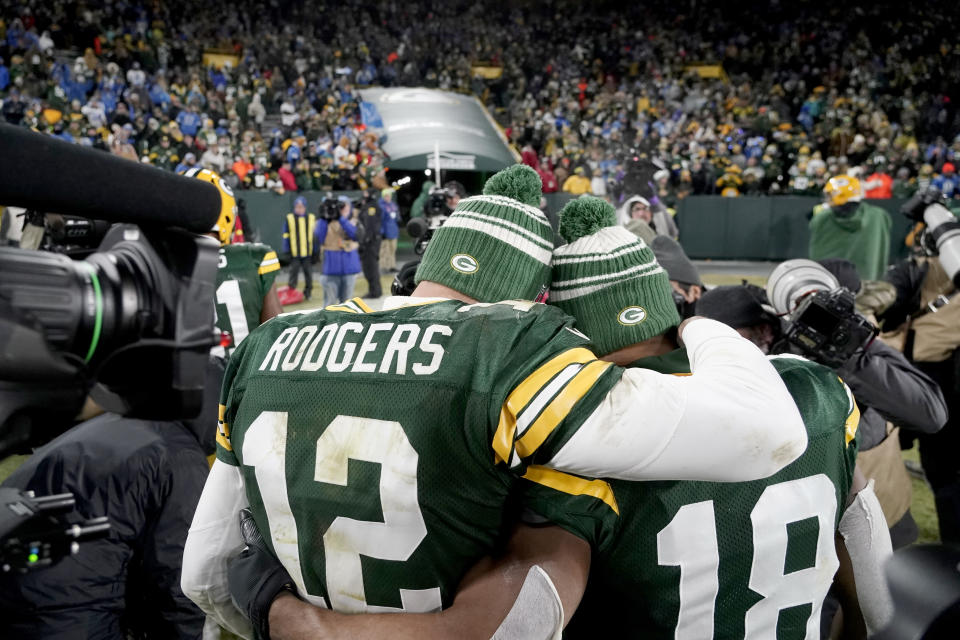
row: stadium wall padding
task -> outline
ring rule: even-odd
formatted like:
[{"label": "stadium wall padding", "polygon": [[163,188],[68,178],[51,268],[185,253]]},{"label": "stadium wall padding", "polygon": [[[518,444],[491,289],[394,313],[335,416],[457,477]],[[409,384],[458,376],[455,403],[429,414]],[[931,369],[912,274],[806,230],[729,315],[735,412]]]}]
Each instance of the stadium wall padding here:
[{"label": "stadium wall padding", "polygon": [[[751,197],[690,196],[680,201],[676,219],[680,232],[681,243],[692,259],[779,261],[806,256],[809,242],[808,215],[821,200],[817,197],[797,196]],[[282,250],[282,234],[285,214],[292,211],[293,201],[299,195],[306,197],[309,211],[316,212],[324,197],[344,195],[356,200],[362,193],[358,191],[338,192],[304,191],[281,194],[261,191],[243,191],[237,193],[237,198],[245,201],[249,219],[260,241],[274,247],[278,252]],[[905,199],[869,200],[870,202],[887,210],[892,217],[890,260],[895,261],[908,255],[903,241],[912,224],[898,211]],[[566,193],[546,194],[548,216],[556,229],[558,212],[573,196]]]},{"label": "stadium wall padding", "polygon": [[[821,198],[800,196],[750,197],[729,198],[717,196],[690,196],[680,201],[676,219],[680,233],[680,241],[689,256],[694,259],[782,261],[786,259],[806,257],[809,243],[808,217],[814,206],[821,202]],[[867,201],[888,211],[892,220],[890,261],[896,261],[908,255],[903,240],[913,224],[898,211],[905,199],[886,199]]]}]

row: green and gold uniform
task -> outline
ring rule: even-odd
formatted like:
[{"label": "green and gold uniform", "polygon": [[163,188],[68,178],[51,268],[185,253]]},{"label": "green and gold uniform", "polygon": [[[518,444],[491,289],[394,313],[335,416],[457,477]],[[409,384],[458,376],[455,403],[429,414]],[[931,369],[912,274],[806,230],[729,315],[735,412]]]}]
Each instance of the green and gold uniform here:
[{"label": "green and gold uniform", "polygon": [[[583,335],[571,329],[572,318],[549,306],[527,302],[470,305],[455,301],[436,301],[372,313],[361,300],[355,299],[317,312],[279,316],[252,332],[230,359],[223,388],[217,458],[226,464],[240,466],[246,493],[257,524],[307,600],[345,612],[432,611],[448,605],[464,572],[492,549],[511,522],[507,499],[523,474],[538,478],[540,463],[550,460],[580,427],[619,379],[623,370],[594,358]],[[602,499],[603,481],[586,481],[573,488]]]},{"label": "green and gold uniform", "polygon": [[[838,566],[833,539],[852,483],[857,447],[856,430],[860,414],[848,389],[831,370],[801,358],[786,356],[771,359],[801,411],[808,434],[806,453],[778,473],[764,480],[736,483],[610,481],[621,518],[612,520],[607,505],[552,491],[542,484],[525,483],[526,507],[591,542],[594,548],[590,578],[584,598],[563,638],[594,638],[599,630],[617,627],[619,637],[675,639],[712,638],[820,638],[820,608]],[[640,361],[633,365],[679,375],[690,371],[684,349]]]},{"label": "green and gold uniform", "polygon": [[270,289],[281,267],[275,251],[266,245],[257,243],[242,243],[223,246],[220,250],[216,283],[216,328],[222,332],[228,332],[232,337],[232,346],[226,348],[219,346],[213,349],[214,355],[229,356],[251,331],[259,325],[264,297]]}]

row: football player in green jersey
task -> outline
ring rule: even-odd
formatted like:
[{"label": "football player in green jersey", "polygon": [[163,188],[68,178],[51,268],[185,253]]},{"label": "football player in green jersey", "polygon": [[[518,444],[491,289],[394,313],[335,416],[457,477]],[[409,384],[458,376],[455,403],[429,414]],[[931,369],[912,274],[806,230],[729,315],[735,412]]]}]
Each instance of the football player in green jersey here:
[{"label": "football player in green jersey", "polygon": [[[559,502],[556,489],[537,483],[526,484],[526,506],[594,543],[590,580],[584,598],[564,637],[593,637],[599,625],[616,624],[626,637],[677,638],[820,638],[820,608],[843,558],[856,577],[855,588],[849,578],[841,584],[847,629],[876,632],[888,622],[892,611],[881,573],[882,563],[892,552],[878,501],[855,468],[859,412],[848,387],[829,369],[798,357],[784,356],[771,359],[801,411],[808,433],[808,447],[801,457],[770,478],[745,483],[675,482],[633,483],[615,479],[609,482],[621,518],[613,524],[609,509],[573,496]],[[608,224],[614,224],[613,208],[593,198],[571,203],[561,214],[560,234],[572,243],[555,250],[552,302],[578,317],[578,327],[593,337],[595,346],[610,362],[682,375],[689,374],[687,351],[678,349],[671,329],[648,326],[645,318],[669,296],[669,285],[651,277],[619,278],[602,290],[586,290],[580,283],[589,277],[621,272],[639,243],[620,227],[601,227],[602,216],[584,215],[588,206],[609,210]],[[752,402],[748,389],[743,390],[743,402]],[[606,260],[584,259],[605,252]],[[614,612],[622,612],[620,621],[609,621]]]},{"label": "football player in green jersey", "polygon": [[[528,167],[516,166],[490,179],[483,195],[465,199],[432,240],[418,272],[417,298],[395,301],[374,314],[358,299],[312,313],[278,317],[251,333],[231,359],[224,384],[217,457],[193,521],[184,556],[182,587],[191,599],[226,627],[249,633],[246,619],[233,605],[226,587],[226,562],[243,548],[236,513],[249,505],[256,524],[291,577],[296,592],[308,602],[343,612],[429,612],[448,606],[465,571],[493,548],[512,521],[505,507],[523,476],[551,481],[555,469],[581,475],[649,479],[746,480],[770,475],[800,456],[807,442],[800,414],[775,370],[756,348],[724,325],[699,318],[680,329],[691,353],[692,376],[676,377],[641,369],[628,370],[597,360],[570,318],[555,308],[531,302],[549,285],[552,230],[539,208],[539,178]],[[602,482],[582,478],[566,482],[567,489],[604,505],[612,498]],[[707,414],[724,422],[723,434],[704,426]],[[733,393],[751,388],[754,402],[743,403]],[[769,411],[781,418],[771,425]]]},{"label": "football player in green jersey", "polygon": [[215,325],[227,339],[220,345],[213,348],[212,353],[221,357],[230,356],[252,329],[282,312],[274,281],[280,266],[276,252],[267,245],[256,243],[231,244],[230,240],[237,217],[235,199],[232,191],[216,173],[206,169],[194,168],[183,173],[187,177],[193,177],[209,182],[218,188],[221,194],[221,212],[217,222],[209,234],[221,243],[216,283]]}]

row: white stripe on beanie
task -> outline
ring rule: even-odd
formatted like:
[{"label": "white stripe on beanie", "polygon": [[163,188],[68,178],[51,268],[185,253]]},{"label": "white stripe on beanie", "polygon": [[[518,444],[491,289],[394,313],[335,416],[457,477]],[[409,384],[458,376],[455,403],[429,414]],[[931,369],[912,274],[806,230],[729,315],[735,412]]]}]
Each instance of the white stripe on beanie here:
[{"label": "white stripe on beanie", "polygon": [[[549,298],[551,302],[561,302],[570,300],[591,294],[609,287],[614,286],[623,282],[621,279],[613,279],[606,282],[590,286],[563,290],[558,290],[551,288]],[[664,273],[663,269],[659,267],[652,271],[633,276],[637,278],[652,276],[660,273]]]},{"label": "white stripe on beanie", "polygon": [[505,243],[543,264],[549,267],[552,255],[551,251],[538,245],[517,233],[503,226],[469,219],[464,216],[454,215],[445,222],[442,228],[446,229],[455,228],[462,228],[483,234]]},{"label": "white stripe on beanie", "polygon": [[647,249],[646,245],[641,241],[618,248],[609,253],[574,254],[562,255],[557,251],[554,256],[553,264],[556,265],[572,264],[606,260],[634,253],[640,253]]},{"label": "white stripe on beanie", "polygon": [[456,212],[454,216],[458,218],[463,217],[477,220],[483,222],[488,222],[497,225],[506,227],[524,236],[543,247],[552,251],[553,247],[553,243],[534,232],[524,228],[517,224],[503,218],[499,217],[472,211],[465,210]]},{"label": "white stripe on beanie", "polygon": [[523,213],[537,222],[551,229],[549,222],[543,212],[537,208],[523,203],[517,200],[505,196],[491,195],[477,195],[461,200],[458,204],[455,212],[459,211],[463,208],[469,208],[469,205],[476,203],[485,203],[503,207],[507,207]]},{"label": "white stripe on beanie", "polygon": [[592,276],[588,276],[570,280],[553,282],[552,289],[562,289],[581,284],[586,284],[596,282],[603,280],[618,279],[622,279],[628,276],[636,277],[652,275],[663,271],[659,264],[654,260],[643,264],[636,265],[618,272],[609,272]]}]

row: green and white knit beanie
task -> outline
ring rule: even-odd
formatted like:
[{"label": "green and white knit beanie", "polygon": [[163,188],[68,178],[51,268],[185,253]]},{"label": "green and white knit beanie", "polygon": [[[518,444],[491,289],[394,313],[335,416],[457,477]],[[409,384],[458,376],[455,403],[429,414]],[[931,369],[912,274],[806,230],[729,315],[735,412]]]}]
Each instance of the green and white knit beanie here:
[{"label": "green and white knit beanie", "polygon": [[576,319],[577,327],[591,338],[598,354],[606,354],[659,335],[680,322],[668,276],[657,262],[651,249],[631,232],[616,224],[616,211],[607,201],[591,196],[582,196],[567,203],[560,213],[559,234],[570,243],[557,248],[553,255],[553,280],[549,301]]},{"label": "green and white knit beanie", "polygon": [[481,302],[494,302],[513,299],[534,300],[545,292],[550,282],[550,265],[553,246],[553,232],[548,220],[539,207],[542,185],[539,175],[530,167],[521,164],[509,167],[492,176],[484,186],[483,195],[462,199],[453,213],[435,233],[428,246],[416,274],[415,282],[428,281],[442,284]]}]

